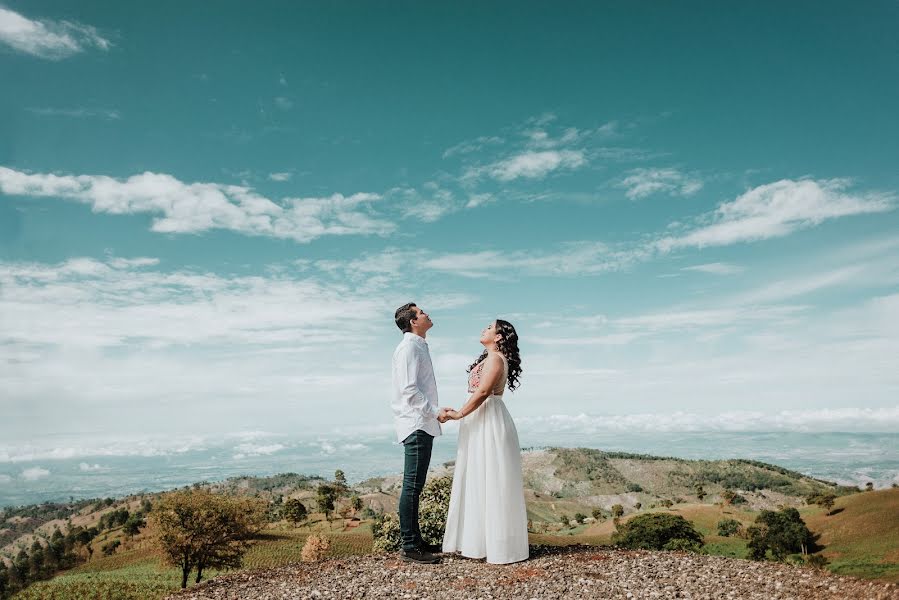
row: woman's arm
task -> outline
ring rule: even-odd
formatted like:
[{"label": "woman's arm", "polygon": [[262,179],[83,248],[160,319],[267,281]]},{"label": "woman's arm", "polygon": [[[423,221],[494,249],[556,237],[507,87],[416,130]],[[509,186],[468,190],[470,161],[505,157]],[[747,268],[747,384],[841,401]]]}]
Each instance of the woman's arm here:
[{"label": "woman's arm", "polygon": [[460,419],[477,410],[480,406],[492,393],[503,374],[503,362],[501,357],[495,354],[491,354],[485,359],[485,363],[481,370],[479,387],[474,391],[469,399],[459,411],[453,411],[448,415],[453,419]]}]

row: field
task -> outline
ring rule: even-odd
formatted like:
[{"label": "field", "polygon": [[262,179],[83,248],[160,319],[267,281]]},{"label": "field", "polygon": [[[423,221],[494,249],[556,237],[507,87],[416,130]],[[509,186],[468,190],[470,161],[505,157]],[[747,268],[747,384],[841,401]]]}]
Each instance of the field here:
[{"label": "field", "polygon": [[[803,507],[800,511],[812,531],[820,536],[820,541],[825,547],[822,554],[831,561],[829,569],[835,573],[894,581],[899,580],[899,488],[840,497],[829,516],[818,506]],[[83,600],[92,599],[115,600],[156,600],[179,588],[181,573],[176,569],[163,566],[150,548],[140,547],[108,557],[100,557],[48,581],[35,584],[14,598],[18,600]],[[281,525],[267,530],[245,557],[244,569],[266,569],[299,561],[303,543],[312,532],[323,533],[331,540],[331,556],[338,557],[371,553],[372,537],[368,521],[342,531],[341,521],[326,522],[316,514],[309,524],[297,528]],[[733,518],[749,526],[758,512],[740,508],[696,503],[676,505],[667,511],[684,516],[705,536],[707,551],[711,554],[740,558],[746,557],[746,542],[741,538],[717,536],[717,522],[724,518]],[[615,527],[610,519],[551,534],[531,534],[531,544],[558,545],[581,544],[608,545]],[[564,501],[556,504],[555,509],[567,511],[576,507]],[[538,506],[534,512],[551,516],[551,506]],[[210,571],[207,578],[213,577],[218,573]]]}]

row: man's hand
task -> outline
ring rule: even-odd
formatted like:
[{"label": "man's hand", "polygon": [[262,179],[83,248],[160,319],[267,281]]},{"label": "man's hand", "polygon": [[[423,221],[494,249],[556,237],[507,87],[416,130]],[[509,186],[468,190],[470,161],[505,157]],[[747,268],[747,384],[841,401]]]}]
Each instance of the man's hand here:
[{"label": "man's hand", "polygon": [[440,423],[444,423],[451,418],[450,413],[456,412],[452,409],[448,408],[444,407],[445,408],[440,408],[439,413],[437,418]]}]

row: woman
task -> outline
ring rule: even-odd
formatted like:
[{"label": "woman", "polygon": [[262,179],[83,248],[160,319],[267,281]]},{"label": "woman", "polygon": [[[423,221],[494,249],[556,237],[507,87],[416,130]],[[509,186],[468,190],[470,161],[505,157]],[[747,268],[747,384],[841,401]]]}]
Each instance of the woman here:
[{"label": "woman", "polygon": [[469,558],[486,558],[488,563],[505,564],[528,559],[527,517],[524,498],[519,440],[514,423],[503,401],[503,388],[516,389],[522,371],[518,347],[518,337],[513,325],[499,318],[482,332],[480,342],[486,349],[469,368],[469,400],[459,411],[447,411],[447,419],[460,420],[457,455],[443,546],[443,552],[458,552]]}]

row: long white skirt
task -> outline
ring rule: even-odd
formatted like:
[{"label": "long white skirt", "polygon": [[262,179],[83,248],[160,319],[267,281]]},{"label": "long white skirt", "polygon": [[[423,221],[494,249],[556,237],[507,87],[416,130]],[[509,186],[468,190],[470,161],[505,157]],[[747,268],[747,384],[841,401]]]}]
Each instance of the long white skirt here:
[{"label": "long white skirt", "polygon": [[457,455],[446,528],[443,540],[443,552],[458,552],[469,558],[486,558],[488,563],[503,564],[525,560],[529,556],[528,545],[527,516],[524,497],[520,448],[517,431],[501,395],[489,397],[477,410],[460,421]]}]

